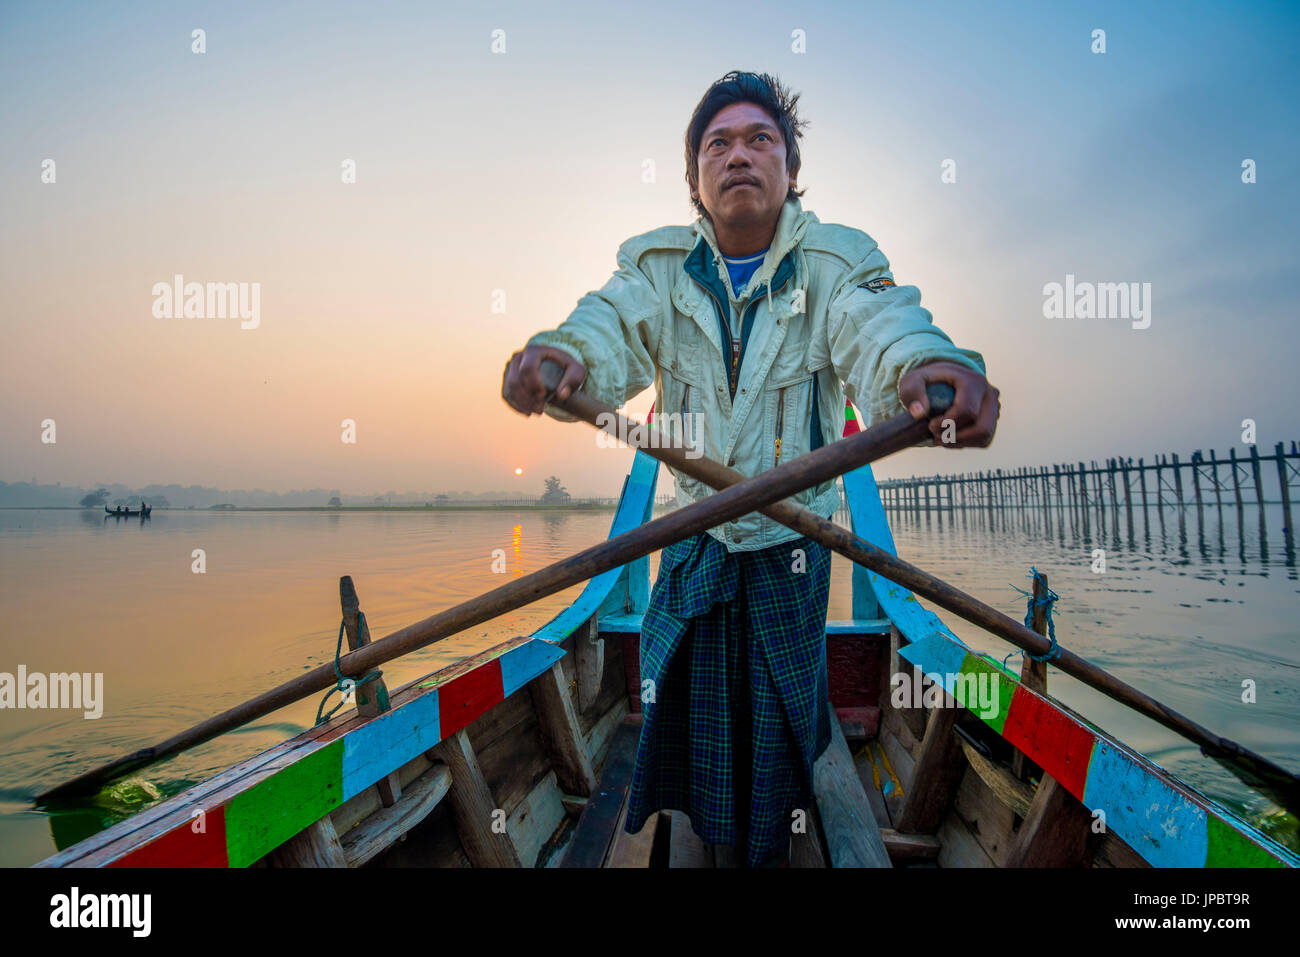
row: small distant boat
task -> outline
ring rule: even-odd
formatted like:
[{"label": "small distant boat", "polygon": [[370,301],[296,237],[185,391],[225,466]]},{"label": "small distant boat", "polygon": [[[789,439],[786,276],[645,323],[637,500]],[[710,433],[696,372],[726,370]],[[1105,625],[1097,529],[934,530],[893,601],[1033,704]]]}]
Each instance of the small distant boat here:
[{"label": "small distant boat", "polygon": [[111,509],[105,506],[105,511],[107,515],[117,517],[150,517],[153,506],[143,506],[139,509],[133,510],[129,508],[125,508]]}]

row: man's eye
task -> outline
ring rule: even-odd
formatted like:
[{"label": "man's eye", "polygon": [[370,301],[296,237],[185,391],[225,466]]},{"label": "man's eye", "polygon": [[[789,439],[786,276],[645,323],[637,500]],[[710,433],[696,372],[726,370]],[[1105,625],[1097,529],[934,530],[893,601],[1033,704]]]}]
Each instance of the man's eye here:
[{"label": "man's eye", "polygon": [[720,138],[715,138],[710,144],[711,147],[720,143],[725,142]]},{"label": "man's eye", "polygon": [[761,133],[757,136],[768,138],[767,139],[771,140],[771,138],[769,134],[765,133]]}]

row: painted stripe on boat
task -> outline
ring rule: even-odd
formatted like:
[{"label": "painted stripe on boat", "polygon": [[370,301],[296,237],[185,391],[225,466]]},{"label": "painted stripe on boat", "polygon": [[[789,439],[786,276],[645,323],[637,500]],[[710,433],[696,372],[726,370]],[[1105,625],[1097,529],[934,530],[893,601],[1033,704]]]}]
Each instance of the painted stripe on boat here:
[{"label": "painted stripe on boat", "polygon": [[[1300,867],[1300,857],[1171,776],[1120,743],[1096,731],[1003,671],[999,680],[1015,686],[999,734],[1022,751],[1091,810],[1104,810],[1106,825],[1154,867]],[[1002,671],[983,656],[967,653],[944,635],[936,633],[900,649],[900,654],[928,675],[948,675],[945,686],[959,702],[967,693],[967,684],[951,678],[956,652],[961,650],[960,674]],[[997,730],[996,719],[980,717]]]},{"label": "painted stripe on boat", "polygon": [[395,768],[391,766],[395,761],[397,768],[432,748],[442,740],[439,712],[439,693],[435,690],[424,694],[398,708],[384,713],[341,738],[344,749],[341,769],[342,781],[342,800],[346,801],[382,779]]},{"label": "painted stripe on boat", "polygon": [[138,868],[187,867],[228,868],[227,843],[224,807],[218,806],[210,812],[205,812],[171,830],[131,853],[106,865],[113,868]]},{"label": "painted stripe on boat", "polygon": [[225,806],[228,866],[238,868],[249,865],[331,811],[342,803],[342,761],[344,741],[337,739],[300,758],[246,791],[234,795]]},{"label": "painted stripe on boat", "polygon": [[546,640],[534,640],[521,646],[502,658],[500,664],[504,698],[508,697],[561,660],[566,652],[557,645]]},{"label": "painted stripe on boat", "polygon": [[1099,737],[1095,744],[1083,804],[1091,810],[1104,812],[1106,826],[1120,835],[1134,850],[1155,867],[1204,867],[1208,854],[1207,818],[1206,811],[1142,767],[1120,748]]},{"label": "painted stripe on boat", "polygon": [[1001,735],[1051,776],[1071,794],[1080,800],[1084,799],[1096,738],[1093,732],[1040,696],[1017,684]]}]

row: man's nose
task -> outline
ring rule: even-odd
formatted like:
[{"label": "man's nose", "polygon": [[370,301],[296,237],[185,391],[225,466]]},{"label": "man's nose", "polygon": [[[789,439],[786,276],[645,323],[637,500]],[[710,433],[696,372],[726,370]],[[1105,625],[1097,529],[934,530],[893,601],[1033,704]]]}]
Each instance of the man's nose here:
[{"label": "man's nose", "polygon": [[727,166],[729,169],[739,166],[750,167],[752,164],[743,145],[738,145],[728,158]]}]

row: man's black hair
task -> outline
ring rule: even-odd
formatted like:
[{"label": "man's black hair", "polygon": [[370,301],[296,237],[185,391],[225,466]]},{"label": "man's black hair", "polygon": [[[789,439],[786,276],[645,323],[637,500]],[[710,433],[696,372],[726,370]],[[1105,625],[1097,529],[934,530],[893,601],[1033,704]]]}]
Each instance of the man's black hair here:
[{"label": "man's black hair", "polygon": [[[686,179],[693,194],[692,202],[698,213],[706,218],[711,218],[699,197],[698,154],[703,135],[715,115],[725,107],[738,102],[752,102],[769,114],[781,134],[787,153],[787,172],[796,175],[802,165],[798,141],[807,122],[799,118],[797,112],[798,93],[792,95],[773,75],[732,71],[713,83],[697,105],[688,125],[685,138],[686,160]],[[806,190],[796,190],[791,187],[786,198],[802,197]]]}]

